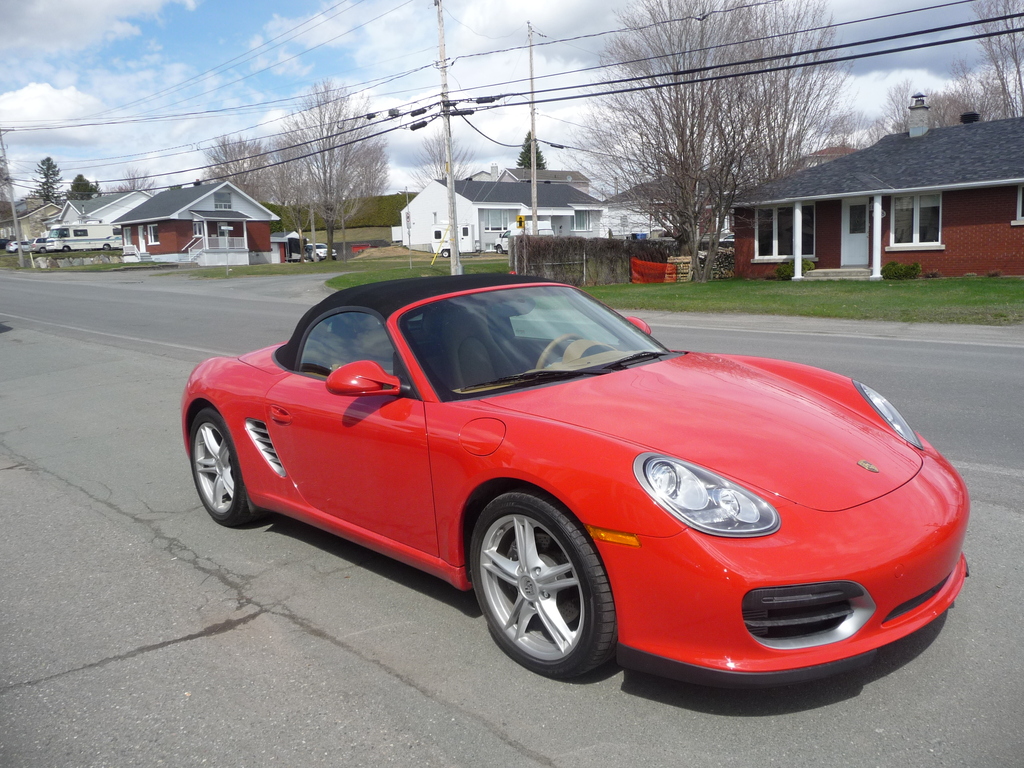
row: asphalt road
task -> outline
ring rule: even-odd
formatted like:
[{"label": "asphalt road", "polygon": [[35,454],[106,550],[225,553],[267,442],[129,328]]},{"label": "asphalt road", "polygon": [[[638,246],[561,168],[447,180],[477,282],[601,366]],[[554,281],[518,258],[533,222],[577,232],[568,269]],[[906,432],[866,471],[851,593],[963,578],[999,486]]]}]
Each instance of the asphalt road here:
[{"label": "asphalt road", "polygon": [[0,766],[528,765],[581,766],[1024,766],[1024,643],[1018,623],[1024,598],[1024,407],[1024,329],[956,328],[754,317],[645,314],[656,335],[672,347],[765,355],[807,362],[855,376],[894,400],[913,425],[949,456],[967,479],[975,506],[966,547],[972,573],[955,608],[928,628],[881,651],[871,668],[810,684],[761,692],[705,690],[608,666],[573,684],[549,681],[512,664],[491,642],[472,595],[363,549],[282,517],[236,531],[213,525],[197,502],[177,421],[181,388],[193,364],[213,353],[238,353],[284,339],[303,310],[323,295],[322,277],[194,281],[180,276],[0,275],[0,759]]}]

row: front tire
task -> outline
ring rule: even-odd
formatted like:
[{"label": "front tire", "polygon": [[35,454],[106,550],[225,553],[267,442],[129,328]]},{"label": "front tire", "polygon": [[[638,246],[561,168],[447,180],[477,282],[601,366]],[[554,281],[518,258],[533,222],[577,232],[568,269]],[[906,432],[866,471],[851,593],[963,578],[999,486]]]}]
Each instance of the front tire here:
[{"label": "front tire", "polygon": [[243,525],[261,517],[262,513],[251,506],[246,493],[233,441],[224,421],[218,412],[211,408],[205,408],[197,414],[190,431],[191,461],[193,478],[201,500],[208,513],[217,523],[229,527]]},{"label": "front tire", "polygon": [[497,497],[484,509],[474,528],[470,554],[472,579],[477,598],[493,639],[508,656],[531,671],[553,678],[576,677],[606,662],[616,650],[617,634],[615,607],[607,575],[594,546],[580,524],[551,502],[531,494],[514,492]]}]

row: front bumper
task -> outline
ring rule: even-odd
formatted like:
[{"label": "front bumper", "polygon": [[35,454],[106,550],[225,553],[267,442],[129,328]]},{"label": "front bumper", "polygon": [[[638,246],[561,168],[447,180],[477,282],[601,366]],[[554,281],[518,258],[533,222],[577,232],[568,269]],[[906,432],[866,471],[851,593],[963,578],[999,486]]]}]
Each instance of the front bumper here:
[{"label": "front bumper", "polygon": [[[962,480],[940,456],[926,456],[920,473],[906,485],[881,498],[847,511],[826,513],[779,503],[783,526],[774,535],[744,540],[719,538],[689,531],[668,538],[642,537],[640,549],[598,544],[611,580],[619,622],[619,661],[622,666],[690,682],[727,687],[785,685],[846,671],[868,663],[877,649],[919,630],[949,609],[962,587],[968,569],[962,551],[969,514],[969,501]],[[743,621],[742,598],[751,590],[834,581],[855,582],[866,591],[875,607],[870,616],[849,636],[779,648],[754,636]]]}]

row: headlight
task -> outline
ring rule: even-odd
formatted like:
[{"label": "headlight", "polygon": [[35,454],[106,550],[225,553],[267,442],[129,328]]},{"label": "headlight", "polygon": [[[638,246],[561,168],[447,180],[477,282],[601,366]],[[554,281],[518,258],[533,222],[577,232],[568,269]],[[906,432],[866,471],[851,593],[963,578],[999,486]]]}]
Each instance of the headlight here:
[{"label": "headlight", "polygon": [[918,448],[923,450],[923,445],[918,437],[898,411],[888,400],[871,388],[857,381],[853,381],[854,385],[885,421],[902,437],[907,441]]},{"label": "headlight", "polygon": [[701,467],[659,454],[645,452],[634,460],[634,473],[641,485],[658,504],[689,526],[709,534],[731,537],[749,537],[770,534],[779,529],[780,521],[778,513],[770,504],[751,492]]}]

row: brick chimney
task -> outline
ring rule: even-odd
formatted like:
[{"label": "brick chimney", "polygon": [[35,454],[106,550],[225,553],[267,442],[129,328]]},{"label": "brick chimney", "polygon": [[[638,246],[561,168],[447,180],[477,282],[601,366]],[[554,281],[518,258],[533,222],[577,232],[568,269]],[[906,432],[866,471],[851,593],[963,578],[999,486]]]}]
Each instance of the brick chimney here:
[{"label": "brick chimney", "polygon": [[490,180],[493,182],[497,182],[499,178],[498,164],[492,162],[490,170]]},{"label": "brick chimney", "polygon": [[929,124],[928,111],[930,108],[925,102],[925,95],[922,93],[918,93],[913,96],[913,102],[909,107],[908,125],[909,127],[909,136],[912,138],[923,136],[928,132]]}]

